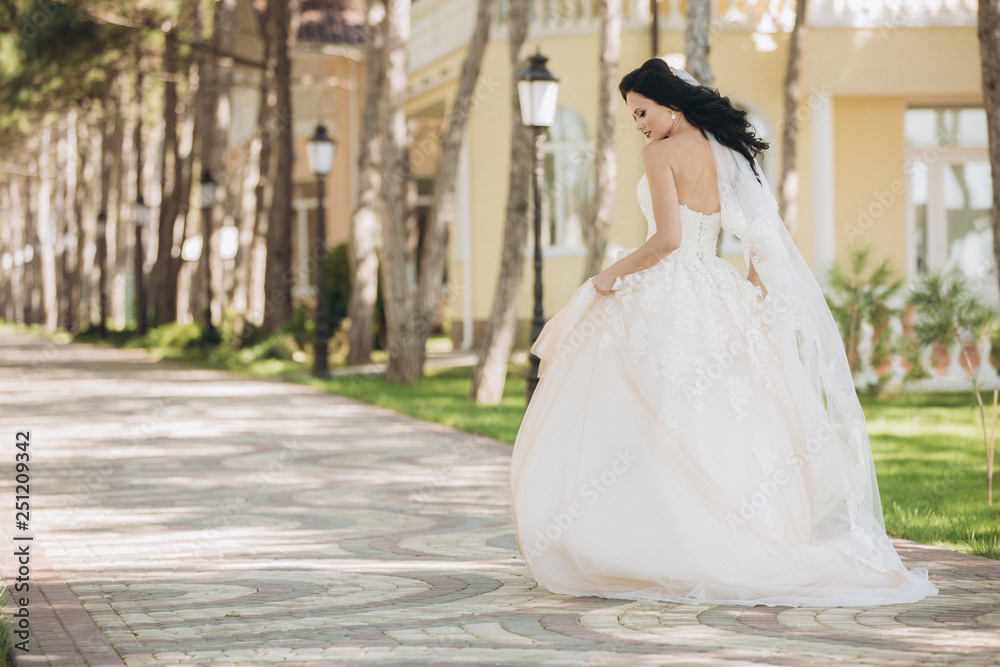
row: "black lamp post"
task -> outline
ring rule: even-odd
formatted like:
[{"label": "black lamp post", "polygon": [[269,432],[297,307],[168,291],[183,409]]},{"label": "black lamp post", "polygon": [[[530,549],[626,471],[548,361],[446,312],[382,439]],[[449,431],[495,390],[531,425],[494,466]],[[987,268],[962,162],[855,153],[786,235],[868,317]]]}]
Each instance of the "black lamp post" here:
[{"label": "black lamp post", "polygon": [[212,210],[215,202],[215,193],[216,183],[209,169],[203,169],[200,181],[201,212],[202,220],[202,247],[201,251],[202,273],[205,293],[204,314],[205,329],[203,333],[203,342],[212,343],[218,342],[218,336],[212,321],[212,303],[213,295],[211,275]]},{"label": "black lamp post", "polygon": [[[557,105],[558,81],[545,65],[548,58],[538,52],[530,58],[530,66],[518,75],[518,92],[523,125],[533,128],[535,135],[535,148],[533,157],[534,183],[534,311],[531,330],[531,345],[535,343],[544,325],[543,304],[541,230],[541,191],[544,174],[543,152],[544,130],[553,123]],[[531,365],[527,377],[527,402],[531,400],[538,381],[539,359],[533,352],[530,356]]]},{"label": "black lamp post", "polygon": [[323,288],[324,264],[326,253],[325,192],[325,177],[331,172],[336,146],[334,141],[328,134],[324,125],[319,124],[307,145],[307,155],[311,171],[317,176],[318,217],[315,245],[314,281],[316,288],[316,298],[313,347],[314,355],[313,376],[318,378],[329,377],[328,358],[328,342],[330,335],[326,300]]},{"label": "black lamp post", "polygon": [[107,214],[102,210],[97,217],[97,257],[99,269],[98,287],[99,291],[99,334],[102,339],[106,337],[107,301],[106,269],[107,249]]},{"label": "black lamp post", "polygon": [[143,229],[147,225],[149,217],[149,209],[141,194],[137,198],[135,225],[135,256],[134,263],[135,301],[137,329],[138,335],[144,335],[147,330],[147,309],[143,270],[144,259],[143,236]]}]

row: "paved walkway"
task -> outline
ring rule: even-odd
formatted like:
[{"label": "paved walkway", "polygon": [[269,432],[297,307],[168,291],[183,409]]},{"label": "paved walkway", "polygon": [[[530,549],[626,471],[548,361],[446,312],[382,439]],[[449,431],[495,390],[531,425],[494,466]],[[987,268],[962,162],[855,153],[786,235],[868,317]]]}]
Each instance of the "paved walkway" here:
[{"label": "paved walkway", "polygon": [[898,545],[911,566],[927,565],[943,592],[918,604],[864,609],[795,609],[636,603],[555,595],[534,586],[515,551],[508,511],[508,446],[296,386],[150,361],[139,352],[56,344],[34,337],[0,336],[1,506],[13,506],[15,432],[31,429],[30,530],[17,530],[12,511],[2,513],[2,575],[11,583],[16,571],[13,538],[30,536],[32,652],[22,664],[97,665],[335,665],[339,664],[578,665],[974,665],[1000,664],[1000,563],[903,542]]}]

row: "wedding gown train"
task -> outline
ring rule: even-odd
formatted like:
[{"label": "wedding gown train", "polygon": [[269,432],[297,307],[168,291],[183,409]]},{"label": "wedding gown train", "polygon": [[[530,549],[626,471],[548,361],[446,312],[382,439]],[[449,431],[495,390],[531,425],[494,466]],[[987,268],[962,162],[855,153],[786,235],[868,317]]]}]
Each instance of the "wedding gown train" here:
[{"label": "wedding gown train", "polygon": [[[681,206],[682,240],[679,248],[649,269],[626,276],[610,296],[598,295],[589,280],[579,287],[569,304],[548,321],[532,350],[541,358],[542,378],[523,419],[512,457],[512,512],[518,546],[532,577],[552,592],[626,599],[801,606],[875,605],[915,601],[937,592],[924,569],[907,570],[893,549],[878,518],[857,512],[851,496],[866,485],[848,448],[835,445],[841,437],[813,383],[789,352],[797,345],[792,333],[769,323],[767,299],[715,250],[724,213],[703,214]],[[648,183],[643,175],[637,193],[652,236],[655,229]]]}]

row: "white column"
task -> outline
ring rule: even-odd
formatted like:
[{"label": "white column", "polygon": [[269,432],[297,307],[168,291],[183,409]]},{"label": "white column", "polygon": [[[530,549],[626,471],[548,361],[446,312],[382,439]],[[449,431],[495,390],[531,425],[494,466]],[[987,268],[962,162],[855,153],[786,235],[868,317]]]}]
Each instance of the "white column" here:
[{"label": "white column", "polygon": [[294,269],[298,284],[293,286],[293,293],[297,296],[304,296],[311,295],[311,282],[309,274],[309,256],[308,211],[316,206],[316,201],[299,200],[293,204],[296,212],[295,241],[298,247],[297,252],[298,261]]},{"label": "white column", "polygon": [[463,336],[460,346],[462,350],[470,350],[473,345],[473,274],[471,257],[472,253],[471,196],[471,185],[469,177],[469,142],[471,138],[467,128],[459,156],[460,162],[456,187],[456,206],[459,248],[455,249],[456,255],[462,260],[463,272],[462,298],[463,302]]},{"label": "white column", "polygon": [[[348,144],[351,158],[350,160],[349,181],[352,215],[358,201],[359,177],[359,169],[355,168],[359,163],[360,153],[362,116],[359,110],[360,104],[359,96],[360,96],[359,86],[355,86],[348,94],[349,106],[349,120],[345,125],[350,128]],[[351,65],[355,83],[363,80],[360,64],[355,60]]]},{"label": "white column", "polygon": [[825,285],[825,274],[835,258],[834,172],[833,119],[832,97],[827,93],[817,93],[810,96],[811,118],[811,145],[813,248],[813,271],[821,285]]}]

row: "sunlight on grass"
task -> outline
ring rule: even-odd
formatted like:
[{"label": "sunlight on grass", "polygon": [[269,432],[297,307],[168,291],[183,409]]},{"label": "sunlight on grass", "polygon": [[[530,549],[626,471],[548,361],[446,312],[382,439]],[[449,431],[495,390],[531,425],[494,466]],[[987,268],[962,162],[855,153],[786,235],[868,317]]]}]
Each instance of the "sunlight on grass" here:
[{"label": "sunlight on grass", "polygon": [[[964,394],[926,395],[906,394],[882,400],[863,397],[876,466],[886,526],[890,535],[993,558],[1000,558],[1000,504],[986,506],[984,453],[981,435],[971,397]],[[467,400],[471,368],[450,369],[426,376],[414,387],[394,385],[374,376],[347,376],[324,381],[308,380],[312,386],[423,419],[448,425],[460,430],[482,434],[512,444],[524,413],[524,365],[511,366],[502,404],[496,407],[479,406]]]},{"label": "sunlight on grass", "polygon": [[886,527],[891,535],[988,557],[1000,559],[1000,502],[988,507],[986,498],[985,450],[973,396],[966,394],[904,394],[884,401],[863,397],[878,478]]},{"label": "sunlight on grass", "polygon": [[510,364],[502,400],[498,406],[482,406],[468,399],[472,373],[472,367],[453,368],[436,371],[429,371],[415,386],[405,386],[389,383],[380,377],[367,375],[351,375],[322,380],[308,379],[308,384],[322,390],[374,404],[425,420],[437,422],[460,430],[485,436],[513,444],[524,412],[527,364]]}]

